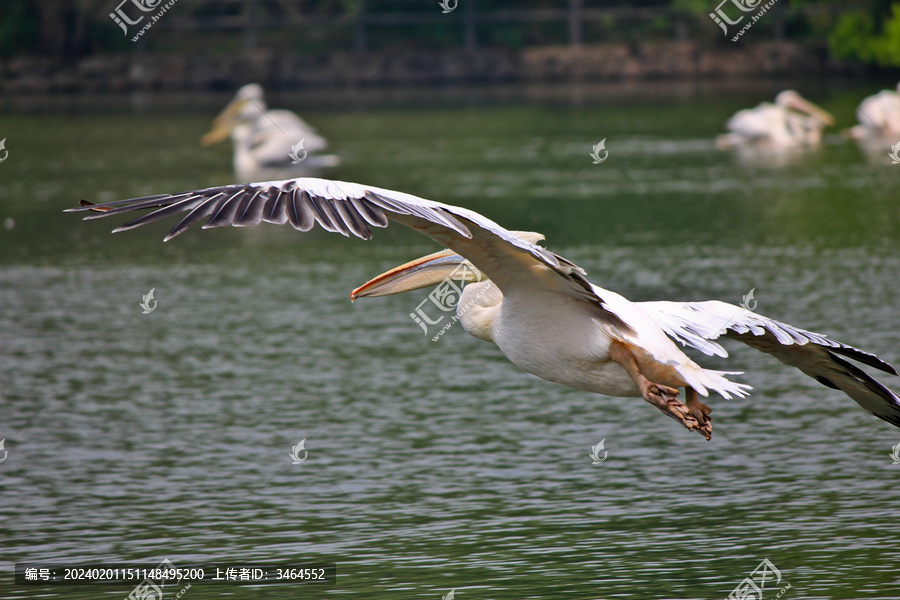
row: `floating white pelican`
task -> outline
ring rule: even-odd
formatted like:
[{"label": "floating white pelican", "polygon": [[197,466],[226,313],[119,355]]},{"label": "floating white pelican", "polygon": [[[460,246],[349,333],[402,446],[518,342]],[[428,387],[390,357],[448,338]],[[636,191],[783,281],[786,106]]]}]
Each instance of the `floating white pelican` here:
[{"label": "floating white pelican", "polygon": [[337,166],[340,162],[338,156],[317,154],[327,148],[327,141],[291,110],[268,109],[264,99],[262,87],[257,84],[249,84],[242,87],[233,99],[213,122],[213,129],[202,137],[201,144],[208,145],[223,141],[230,136],[234,145],[234,169],[239,180],[248,181],[314,175],[322,168]]},{"label": "floating white pelican", "polygon": [[895,90],[884,90],[863,100],[857,110],[857,117],[860,123],[846,131],[847,135],[855,140],[861,149],[872,162],[883,163],[889,160],[888,150],[892,151],[896,143],[900,142],[900,83]]},{"label": "floating white pelican", "polygon": [[720,148],[726,148],[748,144],[768,144],[776,147],[805,146],[817,145],[821,140],[824,126],[834,124],[834,119],[830,114],[802,97],[795,91],[787,90],[779,93],[775,99],[775,103],[763,103],[752,109],[745,109],[738,112],[727,122],[726,127],[729,133],[718,137],[717,143]]},{"label": "floating white pelican", "polygon": [[[470,210],[372,186],[310,178],[229,186],[92,205],[87,202],[69,211],[99,211],[87,220],[142,209],[156,209],[113,230],[118,233],[181,213],[187,213],[165,237],[166,242],[203,220],[203,228],[289,223],[298,231],[309,231],[317,222],[324,230],[370,239],[374,227],[386,227],[391,219],[427,235],[448,249],[407,263],[376,277],[351,293],[351,299],[393,294],[435,285],[452,276],[468,281],[457,306],[460,320],[467,333],[494,344],[518,367],[541,378],[578,389],[614,396],[641,397],[688,428],[709,438],[712,430],[710,411],[697,397],[714,391],[726,398],[746,396],[750,386],[725,378],[735,373],[704,369],[689,358],[674,343],[690,346],[708,355],[728,356],[715,340],[721,336],[736,339],[803,371],[825,386],[841,390],[872,414],[900,428],[900,398],[845,358],[894,374],[893,367],[872,354],[720,301],[692,302],[631,302],[620,295],[591,284],[580,267],[538,245],[542,234],[510,231]],[[679,387],[685,387],[686,404],[678,401]]]},{"label": "floating white pelican", "polygon": [[895,90],[883,90],[877,94],[867,97],[861,102],[856,114],[860,124],[849,130],[849,135],[855,139],[880,138],[894,138],[900,136],[900,83]]}]

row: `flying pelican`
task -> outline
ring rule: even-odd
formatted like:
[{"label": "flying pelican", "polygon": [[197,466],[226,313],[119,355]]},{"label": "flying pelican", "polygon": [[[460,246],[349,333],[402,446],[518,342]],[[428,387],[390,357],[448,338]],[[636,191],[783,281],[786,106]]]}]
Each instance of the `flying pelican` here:
[{"label": "flying pelican", "polygon": [[832,115],[803,98],[795,91],[787,90],[779,93],[775,99],[775,103],[763,103],[752,109],[745,109],[736,113],[726,124],[729,133],[721,136],[717,139],[717,145],[721,148],[728,148],[748,144],[767,144],[775,147],[806,146],[817,145],[821,140],[823,130],[825,126],[835,124]]},{"label": "flying pelican", "polygon": [[[366,239],[372,238],[372,228],[386,228],[390,219],[424,234],[447,248],[387,271],[351,292],[351,299],[389,295],[435,285],[450,279],[467,281],[456,308],[464,329],[474,337],[496,344],[507,358],[525,372],[574,388],[612,396],[641,397],[689,429],[710,438],[712,426],[709,408],[698,399],[713,390],[725,398],[746,396],[751,386],[730,381],[726,376],[739,373],[703,369],[676,346],[675,341],[709,355],[728,356],[716,339],[721,336],[736,339],[803,371],[827,387],[841,390],[870,413],[900,428],[900,398],[847,359],[896,375],[893,367],[870,353],[720,301],[690,302],[631,302],[620,295],[590,283],[580,267],[537,244],[544,236],[529,232],[512,232],[471,210],[371,186],[312,178],[224,186],[99,204],[86,203],[68,211],[94,211],[86,220],[144,209],[155,209],[116,228],[114,232],[128,230],[181,213],[187,213],[164,238],[166,242],[203,220],[202,229],[225,226],[246,227],[262,223],[291,224],[297,231],[310,231],[317,222],[325,230]],[[678,399],[679,388],[685,387],[685,404]]]},{"label": "flying pelican", "polygon": [[234,169],[238,178],[246,182],[279,177],[295,177],[315,174],[322,168],[337,166],[340,162],[338,156],[317,154],[327,148],[328,142],[291,110],[267,109],[261,85],[249,84],[240,88],[234,98],[214,120],[212,129],[200,139],[203,145],[209,145],[223,141],[230,136],[234,146]]}]

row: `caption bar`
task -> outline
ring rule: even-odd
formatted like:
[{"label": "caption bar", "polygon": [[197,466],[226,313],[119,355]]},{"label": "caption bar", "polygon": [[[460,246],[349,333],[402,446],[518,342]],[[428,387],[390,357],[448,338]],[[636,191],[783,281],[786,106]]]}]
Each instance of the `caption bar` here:
[{"label": "caption bar", "polygon": [[225,564],[175,567],[169,563],[165,565],[150,566],[131,563],[88,565],[72,565],[28,562],[15,564],[15,582],[20,585],[68,585],[122,583],[131,584],[144,580],[178,583],[210,583],[249,584],[306,583],[323,585],[335,585],[337,571],[335,563],[265,564]]}]

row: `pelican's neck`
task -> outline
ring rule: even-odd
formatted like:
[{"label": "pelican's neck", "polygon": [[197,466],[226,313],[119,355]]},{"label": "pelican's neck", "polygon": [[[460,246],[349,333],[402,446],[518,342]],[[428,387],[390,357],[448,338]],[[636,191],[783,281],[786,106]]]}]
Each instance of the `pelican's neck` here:
[{"label": "pelican's neck", "polygon": [[475,337],[495,344],[494,332],[499,323],[500,313],[503,297],[499,289],[490,280],[474,283],[469,283],[464,288],[457,306],[457,314],[466,332]]}]

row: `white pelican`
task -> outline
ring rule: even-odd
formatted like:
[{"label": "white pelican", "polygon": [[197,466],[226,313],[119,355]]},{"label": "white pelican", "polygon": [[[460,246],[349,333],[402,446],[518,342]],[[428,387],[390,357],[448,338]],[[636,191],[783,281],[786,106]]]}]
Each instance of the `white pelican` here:
[{"label": "white pelican", "polygon": [[[299,231],[309,231],[317,222],[324,230],[370,239],[373,228],[386,227],[390,219],[420,232],[448,248],[392,269],[352,291],[351,299],[393,294],[435,285],[452,276],[468,281],[457,305],[459,319],[467,333],[497,345],[506,357],[524,371],[573,388],[612,396],[641,397],[686,427],[709,438],[712,430],[710,409],[698,400],[713,390],[725,398],[746,396],[751,386],[730,381],[726,376],[738,373],[704,369],[683,353],[674,342],[692,347],[708,355],[728,356],[715,340],[721,336],[736,339],[803,371],[825,386],[841,390],[872,414],[900,428],[900,398],[846,358],[895,375],[894,367],[871,354],[721,301],[689,302],[631,302],[620,295],[590,283],[581,268],[537,244],[544,236],[534,233],[509,231],[472,210],[423,199],[409,194],[359,184],[300,177],[293,180],[226,186],[98,204],[82,201],[82,206],[69,211],[98,211],[86,220],[142,209],[156,209],[113,230],[124,231],[181,213],[188,213],[168,232],[165,242],[204,220],[203,228],[289,223]],[[686,403],[678,401],[679,387],[685,387]]]},{"label": "white pelican", "polygon": [[895,90],[884,90],[863,100],[857,110],[857,117],[860,123],[846,131],[849,137],[855,140],[860,148],[872,162],[885,163],[891,158],[888,152],[892,152],[896,143],[900,142],[900,83]]},{"label": "white pelican", "polygon": [[235,97],[215,119],[211,130],[201,138],[202,145],[209,145],[223,141],[230,136],[234,145],[234,169],[238,178],[245,181],[314,175],[322,168],[337,166],[340,162],[338,156],[317,154],[327,148],[328,142],[291,110],[268,109],[264,99],[262,87],[257,84],[248,84],[239,89]]},{"label": "white pelican", "polygon": [[717,143],[720,148],[726,148],[748,144],[766,144],[776,147],[803,146],[817,145],[821,140],[823,130],[825,126],[834,124],[834,119],[830,114],[802,97],[795,91],[787,90],[779,93],[775,99],[775,103],[763,103],[752,109],[745,109],[738,112],[727,122],[726,127],[729,133],[718,137]]}]

